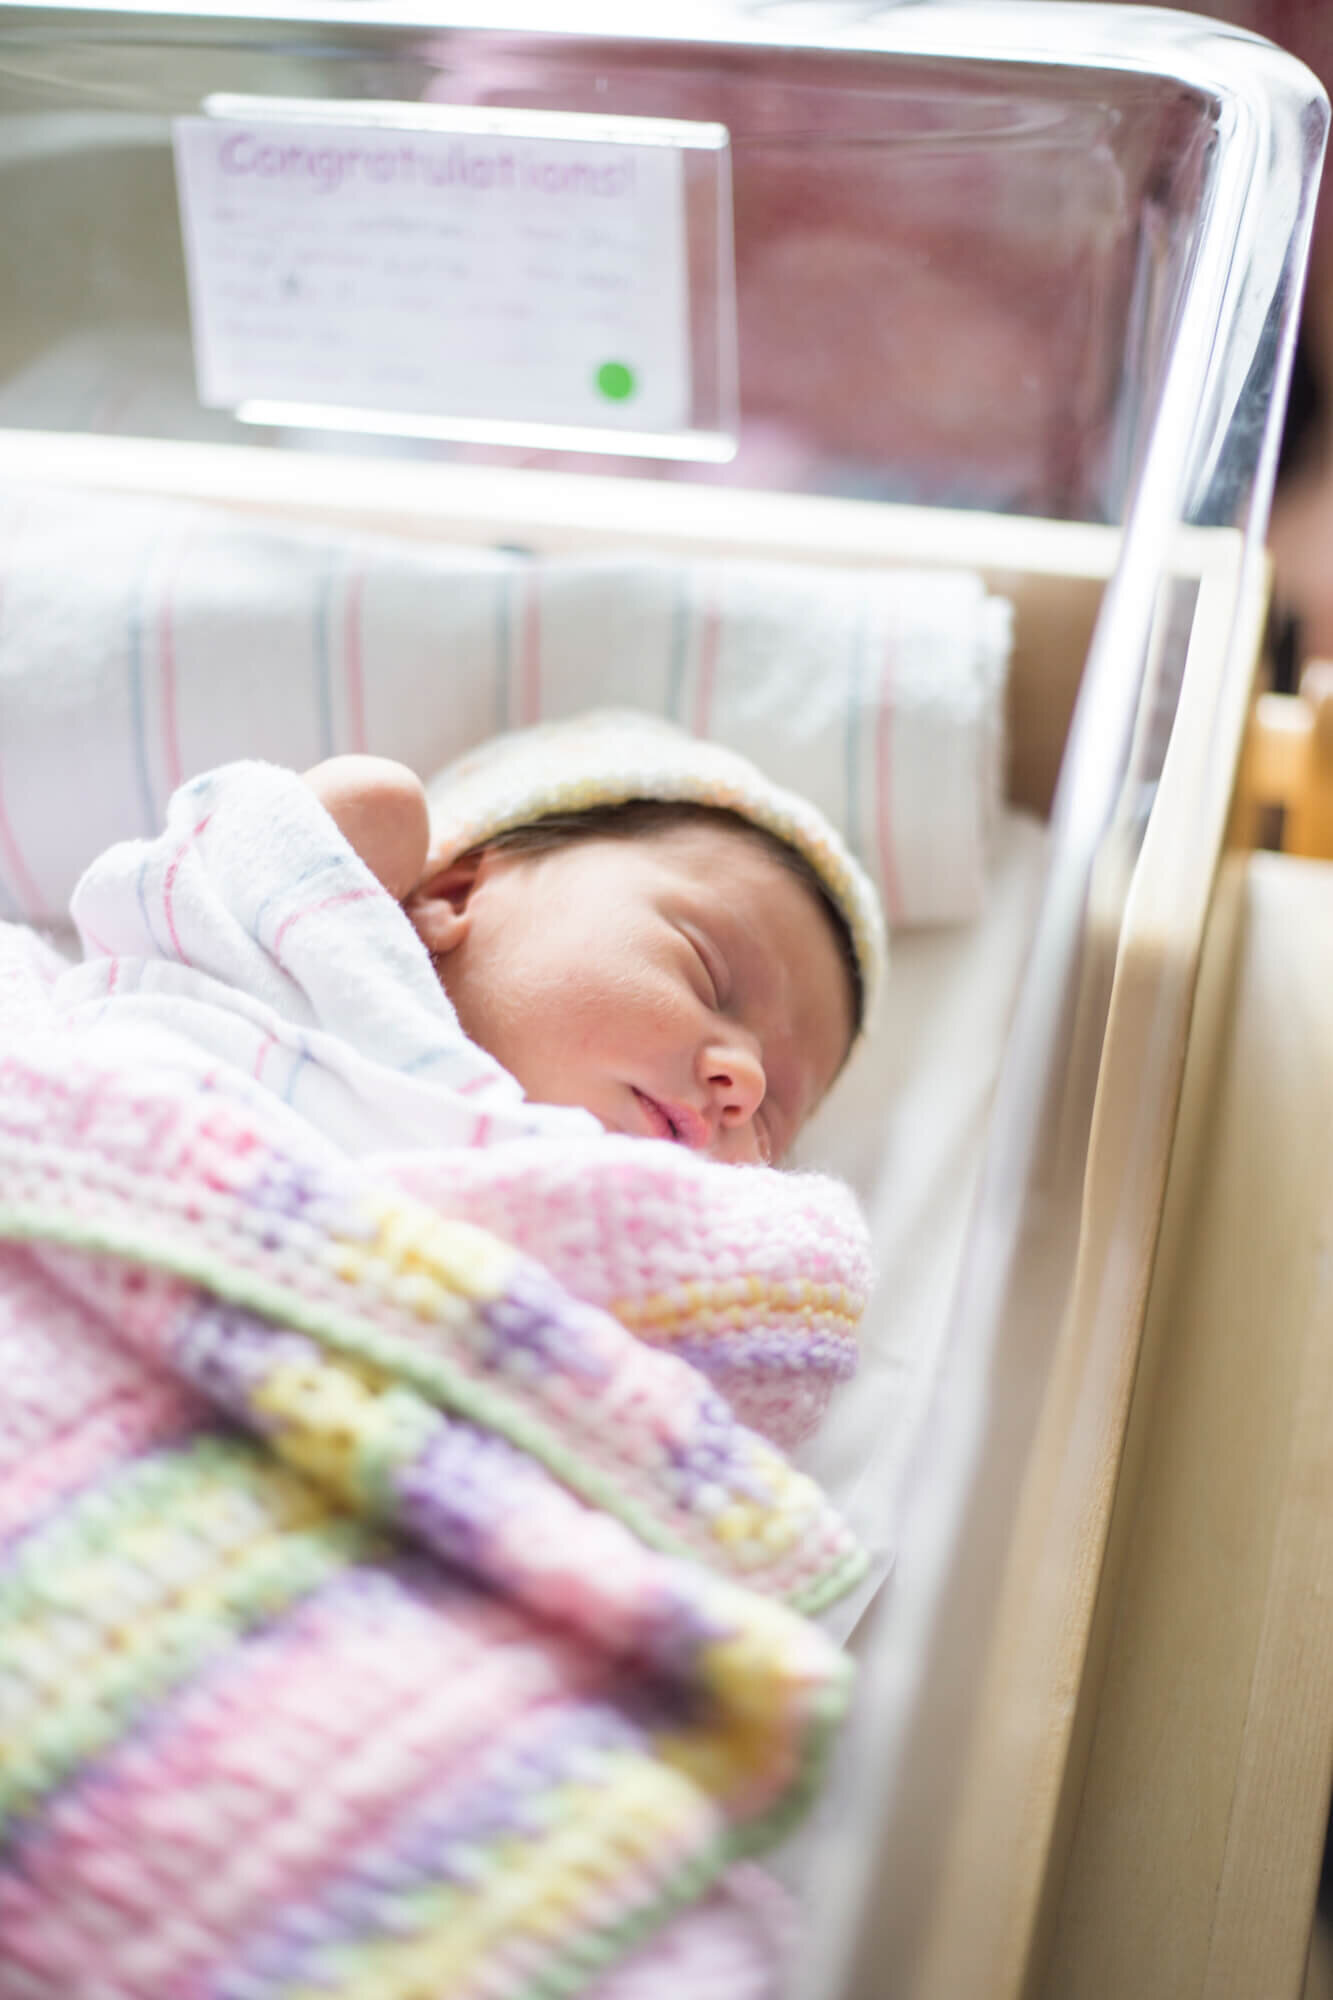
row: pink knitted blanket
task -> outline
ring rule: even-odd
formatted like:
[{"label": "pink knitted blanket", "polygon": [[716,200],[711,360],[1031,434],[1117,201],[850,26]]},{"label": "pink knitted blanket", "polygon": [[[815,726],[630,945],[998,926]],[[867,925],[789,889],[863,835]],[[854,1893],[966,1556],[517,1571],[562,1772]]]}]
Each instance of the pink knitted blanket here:
[{"label": "pink knitted blanket", "polygon": [[864,1235],[848,1198],[820,1180],[719,1167],[662,1147],[591,1145],[577,1173],[540,1139],[459,1160],[350,1161],[233,1069],[132,1027],[63,1028],[43,1019],[39,981],[10,968],[0,1004],[12,1028],[0,1072],[0,1993],[57,2000],[263,2000],[276,1995],[417,1996],[651,1992],[657,1974],[689,1993],[766,1991],[763,1892],[736,1867],[780,1836],[809,1797],[848,1690],[845,1662],[805,1616],[855,1580],[860,1557],[818,1490],[736,1416],[737,1405],[786,1436],[806,1425],[845,1357],[868,1277]]}]

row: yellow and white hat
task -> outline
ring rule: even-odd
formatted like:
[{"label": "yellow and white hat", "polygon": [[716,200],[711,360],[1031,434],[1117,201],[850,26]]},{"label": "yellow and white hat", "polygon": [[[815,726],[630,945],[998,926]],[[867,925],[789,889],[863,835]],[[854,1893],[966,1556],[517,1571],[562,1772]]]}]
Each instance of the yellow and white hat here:
[{"label": "yellow and white hat", "polygon": [[697,738],[658,716],[634,710],[602,709],[498,736],[466,753],[431,779],[427,787],[431,821],[430,868],[436,868],[503,832],[552,815],[638,801],[687,803],[728,810],[770,833],[804,857],[848,925],[863,988],[862,1026],[870,1016],[887,967],[887,939],[879,900],[869,878],[820,811],[803,797],[772,782],[741,754],[714,742]]}]

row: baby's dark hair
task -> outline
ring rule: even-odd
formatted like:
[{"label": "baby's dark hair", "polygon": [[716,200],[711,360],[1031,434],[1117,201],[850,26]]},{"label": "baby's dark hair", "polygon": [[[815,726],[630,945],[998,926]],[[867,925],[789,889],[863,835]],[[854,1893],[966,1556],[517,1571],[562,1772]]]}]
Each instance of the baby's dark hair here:
[{"label": "baby's dark hair", "polygon": [[540,854],[577,840],[608,837],[625,839],[645,837],[684,824],[712,825],[740,832],[758,844],[811,894],[828,921],[849,980],[853,999],[854,1033],[861,1031],[864,1015],[864,984],[848,921],[807,856],[758,823],[728,809],[686,801],[633,800],[550,814],[487,837],[485,847],[512,853]]}]

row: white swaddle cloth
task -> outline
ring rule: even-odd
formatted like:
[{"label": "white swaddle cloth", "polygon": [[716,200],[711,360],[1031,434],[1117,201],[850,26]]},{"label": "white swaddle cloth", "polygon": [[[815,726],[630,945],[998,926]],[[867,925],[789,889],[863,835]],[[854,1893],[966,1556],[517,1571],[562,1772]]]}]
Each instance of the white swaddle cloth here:
[{"label": "white swaddle cloth", "polygon": [[341,750],[372,750],[428,773],[499,731],[604,706],[635,705],[750,757],[770,779],[814,801],[877,883],[891,926],[948,922],[976,915],[984,895],[989,837],[1000,799],[1003,696],[1010,613],[975,574],[612,557],[538,559],[511,552],[419,546],[348,533],[307,531],[184,503],[32,489],[5,489],[0,506],[0,916],[58,920],[82,868],[110,842],[157,831],[168,796],[191,775],[237,757],[258,757],[301,768]]},{"label": "white swaddle cloth", "polygon": [[71,904],[86,960],[61,972],[50,992],[59,1019],[88,1027],[106,1019],[181,1039],[263,1086],[339,1149],[354,1156],[381,1150],[480,1148],[527,1137],[555,1138],[566,1144],[601,1134],[596,1119],[579,1109],[531,1103],[500,1064],[467,1038],[408,919],[352,849],[308,786],[288,770],[253,762],[227,766],[194,779],[174,794],[157,838],[118,843],[96,859],[79,884]]}]

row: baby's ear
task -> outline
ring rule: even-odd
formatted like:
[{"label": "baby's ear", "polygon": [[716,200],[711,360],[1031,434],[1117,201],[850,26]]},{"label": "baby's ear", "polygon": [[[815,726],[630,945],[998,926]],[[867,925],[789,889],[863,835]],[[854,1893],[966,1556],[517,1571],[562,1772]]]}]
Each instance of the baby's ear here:
[{"label": "baby's ear", "polygon": [[430,870],[404,900],[403,908],[429,952],[436,955],[447,953],[455,949],[467,933],[469,903],[483,860],[482,851],[475,851]]}]

